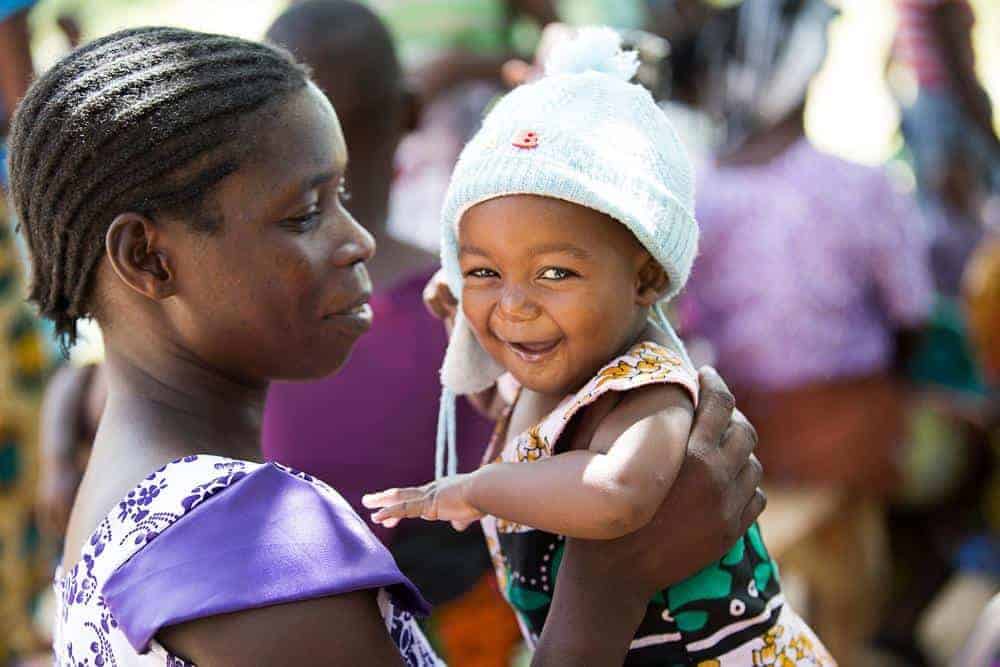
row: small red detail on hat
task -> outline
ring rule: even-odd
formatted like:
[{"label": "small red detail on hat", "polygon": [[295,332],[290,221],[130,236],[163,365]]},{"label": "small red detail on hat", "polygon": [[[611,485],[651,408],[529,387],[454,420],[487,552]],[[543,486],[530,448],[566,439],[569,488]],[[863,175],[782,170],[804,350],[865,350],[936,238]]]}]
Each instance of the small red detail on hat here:
[{"label": "small red detail on hat", "polygon": [[512,144],[517,147],[525,149],[531,149],[536,148],[539,144],[539,137],[538,133],[532,130],[519,130],[514,136],[512,140]]}]

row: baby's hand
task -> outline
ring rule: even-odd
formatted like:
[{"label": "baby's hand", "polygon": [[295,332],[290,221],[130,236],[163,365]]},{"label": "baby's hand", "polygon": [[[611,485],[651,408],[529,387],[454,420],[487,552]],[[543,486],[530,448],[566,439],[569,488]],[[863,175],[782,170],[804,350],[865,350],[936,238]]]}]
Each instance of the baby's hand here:
[{"label": "baby's hand", "polygon": [[426,520],[450,521],[457,530],[463,530],[474,521],[482,518],[483,514],[466,500],[466,492],[471,475],[465,474],[454,475],[419,487],[392,489],[377,493],[365,495],[362,499],[363,506],[370,509],[381,508],[371,516],[374,522],[387,527],[394,527],[403,518],[422,518]]}]

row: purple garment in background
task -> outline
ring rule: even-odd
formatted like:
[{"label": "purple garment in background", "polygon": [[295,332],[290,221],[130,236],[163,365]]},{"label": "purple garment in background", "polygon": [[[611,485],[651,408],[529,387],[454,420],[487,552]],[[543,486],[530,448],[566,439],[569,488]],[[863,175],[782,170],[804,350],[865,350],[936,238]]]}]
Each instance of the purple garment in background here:
[{"label": "purple garment in background", "polygon": [[770,163],[751,167],[709,167],[702,175],[698,188],[697,215],[702,231],[699,254],[680,305],[686,335],[704,337],[715,347],[717,368],[735,385],[761,390],[782,390],[813,382],[845,378],[883,371],[892,361],[894,330],[921,323],[931,307],[933,292],[928,260],[928,232],[912,201],[896,193],[882,170],[853,164],[815,150],[804,138]]},{"label": "purple garment in background", "polygon": [[[419,485],[434,479],[434,454],[440,394],[439,370],[448,340],[442,325],[426,311],[421,293],[432,272],[410,278],[387,290],[376,293],[370,301],[375,315],[372,329],[356,343],[349,359],[339,373],[314,383],[275,383],[268,394],[263,427],[263,450],[266,457],[314,475],[335,488],[367,521],[371,512],[360,505],[361,494],[393,487]],[[477,415],[465,401],[458,402],[458,452],[461,471],[477,468],[490,436],[491,424]],[[390,541],[394,531],[368,523],[383,541]]]},{"label": "purple garment in background", "polygon": [[425,616],[429,611],[428,603],[401,572],[390,554],[342,499],[320,492],[310,482],[272,464],[265,464],[223,489],[165,530],[114,572],[101,589],[107,605],[132,647],[139,653],[145,652],[156,633],[164,627],[215,615],[369,589],[387,588],[400,609]]}]

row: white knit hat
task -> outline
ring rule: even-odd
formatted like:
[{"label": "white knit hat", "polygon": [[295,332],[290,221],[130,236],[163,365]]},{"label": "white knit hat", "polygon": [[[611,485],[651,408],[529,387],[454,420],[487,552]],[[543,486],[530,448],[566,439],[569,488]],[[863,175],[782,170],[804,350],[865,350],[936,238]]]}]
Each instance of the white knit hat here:
[{"label": "white knit hat", "polygon": [[[504,195],[531,194],[569,201],[604,213],[624,224],[663,267],[671,281],[665,300],[677,294],[686,283],[697,248],[698,229],[694,217],[693,175],[690,161],[672,126],[645,89],[629,82],[639,68],[635,52],[622,52],[620,35],[608,28],[587,28],[552,52],[543,79],[517,88],[497,103],[484,121],[482,128],[464,149],[451,178],[442,216],[442,263],[450,289],[460,300],[462,292],[462,276],[458,260],[458,225],[463,214],[473,205]],[[454,395],[474,393],[488,388],[505,372],[479,344],[460,310],[441,372],[444,391],[439,429],[438,474],[443,474],[445,446],[450,452],[449,472],[454,473]],[[659,321],[684,352],[658,305],[654,310]]]}]

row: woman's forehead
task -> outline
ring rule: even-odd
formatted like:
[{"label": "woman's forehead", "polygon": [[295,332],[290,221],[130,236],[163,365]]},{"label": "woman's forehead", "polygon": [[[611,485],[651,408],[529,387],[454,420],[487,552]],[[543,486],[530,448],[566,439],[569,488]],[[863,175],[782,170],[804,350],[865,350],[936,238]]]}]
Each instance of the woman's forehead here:
[{"label": "woman's forehead", "polygon": [[298,195],[315,187],[319,182],[344,175],[347,164],[347,150],[338,119],[325,97],[312,85],[293,94],[277,109],[253,129],[247,154],[240,169],[221,185],[220,196],[223,207],[232,211],[243,210],[246,214],[267,215]]},{"label": "woman's forehead", "polygon": [[285,100],[279,109],[258,128],[251,140],[256,143],[254,154],[248,156],[247,165],[263,164],[272,168],[278,163],[292,167],[300,165],[304,168],[317,167],[345,169],[347,160],[347,149],[338,117],[327,99],[314,84],[309,83],[306,87],[298,91]]}]

